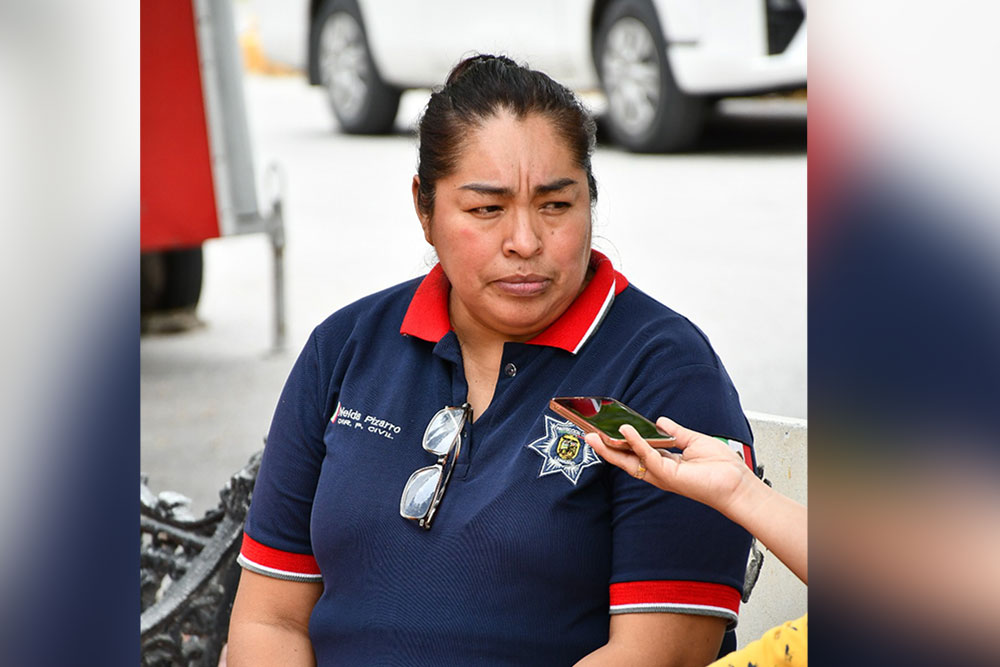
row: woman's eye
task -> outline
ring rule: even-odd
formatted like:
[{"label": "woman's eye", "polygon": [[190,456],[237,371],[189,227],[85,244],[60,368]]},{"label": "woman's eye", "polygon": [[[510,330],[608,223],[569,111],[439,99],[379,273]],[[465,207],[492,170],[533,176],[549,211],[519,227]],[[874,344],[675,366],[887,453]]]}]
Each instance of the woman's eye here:
[{"label": "woman's eye", "polygon": [[482,216],[486,216],[494,214],[501,210],[501,206],[491,205],[486,206],[482,206],[473,208],[468,210],[468,212],[477,215]]},{"label": "woman's eye", "polygon": [[551,211],[558,210],[562,210],[567,208],[570,206],[570,202],[561,201],[557,201],[553,202],[548,202],[543,205],[543,209],[546,209]]}]

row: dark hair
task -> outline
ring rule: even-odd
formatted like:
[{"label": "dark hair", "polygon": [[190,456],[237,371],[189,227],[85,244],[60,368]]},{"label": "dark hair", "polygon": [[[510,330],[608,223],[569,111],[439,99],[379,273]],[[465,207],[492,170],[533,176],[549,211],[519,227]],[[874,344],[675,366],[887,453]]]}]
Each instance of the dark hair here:
[{"label": "dark hair", "polygon": [[595,146],[596,126],[594,120],[572,92],[543,73],[518,64],[506,56],[479,55],[464,59],[452,69],[443,87],[432,94],[419,122],[418,205],[420,211],[428,215],[433,212],[437,180],[453,173],[463,146],[463,140],[468,131],[479,126],[486,120],[505,110],[521,120],[531,114],[538,114],[547,118],[567,143],[576,162],[586,172],[591,203],[597,202],[597,188],[591,166],[591,155]]}]

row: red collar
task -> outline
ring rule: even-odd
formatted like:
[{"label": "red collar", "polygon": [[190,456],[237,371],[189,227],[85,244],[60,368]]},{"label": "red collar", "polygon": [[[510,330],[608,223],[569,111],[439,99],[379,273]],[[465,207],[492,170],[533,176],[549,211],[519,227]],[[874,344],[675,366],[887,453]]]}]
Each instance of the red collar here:
[{"label": "red collar", "polygon": [[[527,342],[531,344],[557,347],[575,354],[596,330],[610,307],[614,297],[622,292],[628,285],[627,279],[613,268],[609,258],[592,249],[590,264],[595,271],[588,285],[563,314],[545,330]],[[450,284],[439,262],[428,274],[417,288],[404,318],[400,331],[403,335],[410,335],[435,343],[452,329],[448,313],[448,302]]]}]

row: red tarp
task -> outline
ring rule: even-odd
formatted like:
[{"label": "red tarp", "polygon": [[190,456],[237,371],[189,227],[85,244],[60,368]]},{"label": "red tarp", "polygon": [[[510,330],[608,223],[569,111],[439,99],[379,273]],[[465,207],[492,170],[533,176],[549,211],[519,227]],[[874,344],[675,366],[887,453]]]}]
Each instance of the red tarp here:
[{"label": "red tarp", "polygon": [[206,239],[220,236],[212,176],[208,134],[197,48],[192,0],[141,0],[140,86],[141,156],[141,251],[198,246]]}]

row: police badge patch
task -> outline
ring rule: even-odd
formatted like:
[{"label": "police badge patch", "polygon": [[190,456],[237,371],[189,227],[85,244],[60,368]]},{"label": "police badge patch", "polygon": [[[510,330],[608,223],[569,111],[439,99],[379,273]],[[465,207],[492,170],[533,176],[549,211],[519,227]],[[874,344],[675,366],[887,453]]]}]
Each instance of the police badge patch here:
[{"label": "police badge patch", "polygon": [[585,441],[583,432],[568,422],[560,421],[545,414],[546,435],[526,446],[544,458],[538,477],[561,472],[575,486],[584,468],[601,462],[601,460]]}]

